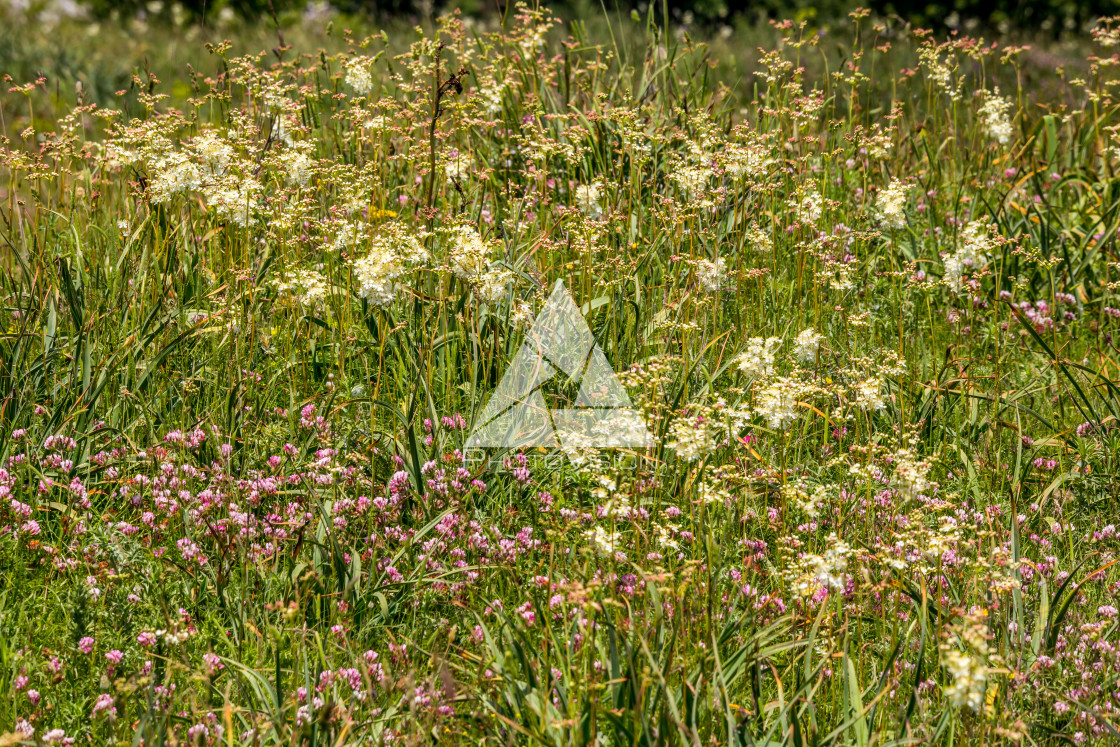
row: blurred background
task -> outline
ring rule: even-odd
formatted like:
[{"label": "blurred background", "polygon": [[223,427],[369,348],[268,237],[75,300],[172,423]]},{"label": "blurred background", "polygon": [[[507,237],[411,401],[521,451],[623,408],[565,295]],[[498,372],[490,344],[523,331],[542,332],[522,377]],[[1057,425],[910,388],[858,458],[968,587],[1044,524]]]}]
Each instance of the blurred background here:
[{"label": "blurred background", "polygon": [[[947,31],[962,29],[971,32],[987,29],[1004,34],[1016,30],[1044,33],[1059,39],[1062,34],[1075,33],[1098,17],[1120,13],[1120,0],[944,0],[905,2],[896,0],[669,0],[655,11],[682,25],[719,28],[743,22],[755,24],[774,18],[808,20],[823,27],[842,21],[855,7],[863,7],[880,16],[899,16],[914,25]],[[97,21],[210,24],[272,20],[283,25],[340,15],[384,22],[391,20],[417,23],[456,8],[466,15],[479,18],[504,16],[509,10],[506,0],[265,0],[182,0],[173,3],[162,0],[0,0],[0,11],[5,15],[27,17],[48,25],[67,18]],[[602,4],[579,0],[558,0],[547,5],[562,18],[586,17],[588,12],[645,13],[649,0],[611,0]]]}]

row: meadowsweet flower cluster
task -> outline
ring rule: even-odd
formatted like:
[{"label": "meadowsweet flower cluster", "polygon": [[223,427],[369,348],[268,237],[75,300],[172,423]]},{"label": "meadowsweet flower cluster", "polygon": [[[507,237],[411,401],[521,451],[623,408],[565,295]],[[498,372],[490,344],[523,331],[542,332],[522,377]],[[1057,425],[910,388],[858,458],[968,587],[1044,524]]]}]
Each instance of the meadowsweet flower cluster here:
[{"label": "meadowsweet flower cluster", "polygon": [[386,224],[378,229],[371,242],[369,255],[354,261],[354,271],[358,281],[360,295],[375,306],[389,306],[398,294],[401,280],[410,270],[427,259],[427,254],[418,236],[399,224]]},{"label": "meadowsweet flower cluster", "polygon": [[1014,132],[1009,114],[1012,103],[1001,97],[998,88],[993,92],[983,92],[983,103],[980,108],[979,114],[987,135],[1001,145],[1009,143]]},{"label": "meadowsweet flower cluster", "polygon": [[452,270],[456,276],[466,281],[475,291],[481,299],[493,303],[501,299],[514,279],[513,272],[490,261],[490,248],[483,240],[477,229],[463,223],[453,230],[450,257]]},{"label": "meadowsweet flower cluster", "polygon": [[896,230],[905,228],[906,224],[905,208],[908,186],[898,178],[894,178],[886,188],[879,193],[878,206],[880,213],[880,220],[885,228]]},{"label": "meadowsweet flower cluster", "polygon": [[755,378],[763,378],[768,376],[773,372],[776,350],[781,344],[781,339],[774,337],[769,338],[755,337],[747,341],[746,350],[738,356],[737,361],[738,369],[746,375]]},{"label": "meadowsweet flower cluster", "polygon": [[981,269],[989,260],[988,254],[996,245],[990,234],[991,229],[988,222],[982,219],[969,222],[961,231],[957,248],[944,258],[944,281],[954,292],[961,294],[965,292],[967,275]]}]

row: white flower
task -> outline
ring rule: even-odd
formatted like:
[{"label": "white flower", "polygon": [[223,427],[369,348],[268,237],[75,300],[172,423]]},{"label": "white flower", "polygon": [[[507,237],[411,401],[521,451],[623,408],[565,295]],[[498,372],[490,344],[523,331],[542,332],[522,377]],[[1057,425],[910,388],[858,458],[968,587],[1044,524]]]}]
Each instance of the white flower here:
[{"label": "white flower", "polygon": [[823,557],[811,556],[811,560],[808,564],[816,581],[829,590],[843,590],[846,583],[845,573],[848,565],[848,556],[852,551],[846,543],[839,539],[835,533],[831,533],[826,541],[831,545]]},{"label": "white flower", "polygon": [[476,278],[474,289],[478,296],[489,303],[495,303],[501,300],[506,294],[515,277],[512,271],[492,264],[483,275]]},{"label": "white flower", "polygon": [[882,379],[876,376],[871,376],[855,385],[855,403],[864,410],[883,410],[886,405],[886,400],[882,392],[883,383]]},{"label": "white flower", "polygon": [[934,486],[928,479],[928,474],[932,465],[928,461],[920,460],[915,453],[908,449],[901,449],[895,455],[893,480],[898,487],[901,495],[904,499],[914,498],[930,490]]},{"label": "white flower", "polygon": [[617,532],[609,532],[598,526],[596,526],[584,534],[590,540],[592,545],[599,553],[608,555],[614,553],[622,541],[621,535]]},{"label": "white flower", "polygon": [[724,166],[728,174],[733,178],[745,177],[749,178],[763,175],[771,161],[764,143],[760,142],[756,142],[746,145],[730,144],[717,156]]},{"label": "white flower", "polygon": [[818,348],[823,340],[823,336],[810,327],[805,329],[797,335],[794,341],[794,349],[793,353],[796,359],[804,363],[813,363],[816,359]]},{"label": "white flower", "polygon": [[966,273],[980,269],[988,262],[987,253],[994,248],[995,242],[990,233],[990,224],[984,220],[975,220],[968,223],[961,232],[960,245],[957,250],[944,259],[943,282],[959,295],[965,291],[964,277]]},{"label": "white flower", "polygon": [[1009,142],[1013,134],[1013,128],[1009,112],[1012,102],[1000,97],[998,86],[994,93],[983,91],[984,101],[979,111],[979,115],[987,134],[1001,145]]},{"label": "white flower", "polygon": [[313,165],[312,159],[309,154],[311,147],[309,143],[298,143],[286,150],[280,157],[280,162],[284,169],[286,178],[290,185],[306,185],[309,179]]},{"label": "white flower", "polygon": [[453,230],[450,258],[451,268],[455,275],[468,282],[479,298],[489,303],[500,301],[517,276],[510,270],[489,262],[489,249],[476,228],[468,224],[461,224]]},{"label": "white flower", "polygon": [[778,430],[783,430],[798,417],[798,403],[808,390],[803,384],[795,379],[784,377],[780,377],[768,382],[755,392],[755,414],[766,420],[769,427]]},{"label": "white flower", "polygon": [[450,254],[451,269],[459,277],[465,280],[474,281],[484,273],[489,265],[489,249],[484,242],[477,229],[467,224],[461,224],[453,230],[452,246]]},{"label": "white flower", "polygon": [[952,682],[945,690],[945,695],[955,707],[967,707],[975,712],[979,712],[983,706],[986,689],[987,668],[982,660],[955,649],[950,649],[942,651],[942,663],[949,671]]},{"label": "white flower", "polygon": [[193,148],[211,175],[218,176],[224,175],[234,154],[234,148],[223,140],[210,133],[206,133],[195,138],[192,144]]},{"label": "white flower", "polygon": [[344,80],[345,84],[354,90],[358,95],[363,96],[367,95],[372,91],[373,83],[369,69],[370,61],[368,57],[360,56],[348,60],[345,66],[345,75]]},{"label": "white flower", "polygon": [[328,292],[328,288],[325,278],[318,272],[299,269],[287,280],[276,279],[274,282],[279,292],[288,293],[298,298],[300,302],[306,305],[311,305],[326,298]]},{"label": "white flower", "polygon": [[679,543],[675,538],[671,529],[659,524],[654,524],[653,527],[655,535],[659,545],[668,549],[675,550],[681,549]]},{"label": "white flower", "polygon": [[814,190],[809,190],[804,193],[803,197],[799,200],[791,200],[790,207],[799,222],[814,224],[818,222],[822,216],[823,212],[823,200],[820,194]]},{"label": "white flower", "polygon": [[240,178],[230,175],[217,184],[206,187],[205,192],[206,203],[214,208],[218,217],[242,227],[253,226],[257,222],[254,215],[257,205],[257,196],[262,190],[262,186],[251,177]]},{"label": "white flower", "polygon": [[599,201],[601,196],[599,182],[593,182],[589,184],[577,186],[575,190],[575,199],[577,207],[585,213],[593,217],[601,216],[602,210]]},{"label": "white flower", "polygon": [[485,114],[497,114],[501,112],[503,105],[502,98],[505,87],[505,85],[496,81],[492,81],[478,89],[475,99],[478,103],[479,109]]},{"label": "white flower", "polygon": [[905,207],[907,193],[910,187],[898,178],[892,178],[888,187],[880,192],[878,198],[878,206],[880,214],[880,220],[884,227],[891,229],[903,229],[906,225]]},{"label": "white flower", "polygon": [[762,378],[772,373],[775,356],[775,350],[781,345],[781,340],[776,337],[765,339],[758,337],[749,339],[746,350],[737,359],[739,369],[744,373],[755,378]]},{"label": "white flower", "polygon": [[751,248],[760,253],[771,253],[773,250],[773,243],[769,232],[764,231],[756,224],[752,223],[746,233],[746,239]]},{"label": "white flower", "polygon": [[354,268],[360,285],[359,294],[375,306],[387,306],[393,302],[399,290],[398,280],[416,265],[426,260],[427,256],[418,236],[399,224],[386,224],[374,238],[370,253],[365,257],[354,262]]},{"label": "white flower", "polygon": [[690,201],[701,197],[707,190],[710,178],[712,173],[710,169],[696,166],[689,166],[675,169],[670,176]]},{"label": "white flower", "polygon": [[725,259],[720,257],[713,261],[707,260],[698,260],[695,266],[697,279],[704,291],[710,294],[718,292],[725,283],[727,271]]},{"label": "white flower", "polygon": [[450,180],[455,181],[462,181],[468,176],[471,168],[471,160],[468,155],[460,151],[453,151],[449,158],[446,160],[443,166],[446,177]]},{"label": "white flower", "polygon": [[667,445],[675,451],[680,458],[686,461],[696,461],[705,457],[716,448],[718,432],[705,412],[699,415],[693,414],[676,418],[670,425],[669,434],[670,439]]},{"label": "white flower", "polygon": [[523,53],[528,57],[534,57],[545,42],[545,36],[549,29],[549,25],[541,23],[526,29],[522,37],[519,41],[519,45]]},{"label": "white flower", "polygon": [[152,177],[150,189],[152,201],[157,204],[166,204],[176,194],[198,189],[202,179],[197,165],[192,162],[187,154],[173,151],[151,164]]}]

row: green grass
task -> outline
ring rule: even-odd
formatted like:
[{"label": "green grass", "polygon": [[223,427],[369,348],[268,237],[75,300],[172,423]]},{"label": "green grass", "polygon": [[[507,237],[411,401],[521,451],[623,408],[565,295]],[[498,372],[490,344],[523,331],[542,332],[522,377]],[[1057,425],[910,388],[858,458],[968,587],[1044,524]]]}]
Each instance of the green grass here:
[{"label": "green grass", "polygon": [[[0,744],[418,744],[678,745],[1112,744],[1118,732],[1117,489],[1116,229],[1120,221],[1119,141],[1111,48],[1087,38],[1027,51],[958,36],[942,44],[898,22],[856,17],[822,36],[809,27],[737,28],[702,45],[652,11],[635,19],[593,13],[566,26],[535,10],[487,27],[447,16],[429,29],[379,31],[341,18],[330,27],[117,30],[9,24],[2,37],[13,90],[4,95],[0,258]],[[465,441],[556,281],[562,279],[656,441],[650,449],[554,456],[535,449],[464,459]],[[550,400],[571,399],[576,387],[564,382],[545,391]]]}]

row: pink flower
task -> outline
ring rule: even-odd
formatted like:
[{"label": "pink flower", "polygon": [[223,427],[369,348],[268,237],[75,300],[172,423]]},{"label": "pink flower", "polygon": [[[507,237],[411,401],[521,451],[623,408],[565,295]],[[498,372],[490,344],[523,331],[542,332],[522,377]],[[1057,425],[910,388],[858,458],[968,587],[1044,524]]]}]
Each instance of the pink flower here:
[{"label": "pink flower", "polygon": [[220,657],[210,652],[206,652],[202,657],[207,669],[207,674],[212,676],[219,670],[224,668],[224,664],[221,663]]},{"label": "pink flower", "polygon": [[118,710],[115,708],[112,696],[107,693],[101,693],[98,697],[93,708],[92,717],[104,716],[111,720],[115,719]]},{"label": "pink flower", "polygon": [[95,642],[94,638],[87,636],[80,639],[78,646],[80,651],[84,654],[89,654],[92,652]]}]

